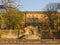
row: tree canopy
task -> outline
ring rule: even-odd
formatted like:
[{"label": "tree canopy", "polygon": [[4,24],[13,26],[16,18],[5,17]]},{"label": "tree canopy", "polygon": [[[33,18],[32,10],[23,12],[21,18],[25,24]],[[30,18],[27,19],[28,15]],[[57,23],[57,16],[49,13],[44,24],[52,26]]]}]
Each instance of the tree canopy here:
[{"label": "tree canopy", "polygon": [[8,8],[8,9],[4,16],[4,20],[6,28],[10,29],[14,29],[21,28],[22,23],[24,15],[23,14],[23,13],[18,10],[14,8]]}]

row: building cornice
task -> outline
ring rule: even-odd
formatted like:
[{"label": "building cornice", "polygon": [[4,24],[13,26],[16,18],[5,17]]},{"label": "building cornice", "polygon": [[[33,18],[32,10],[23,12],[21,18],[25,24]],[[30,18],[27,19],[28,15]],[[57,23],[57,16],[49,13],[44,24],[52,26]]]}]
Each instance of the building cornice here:
[{"label": "building cornice", "polygon": [[[24,13],[41,13],[39,14],[43,13],[46,13],[46,11],[21,11]],[[56,12],[59,14],[60,14],[60,12]]]}]

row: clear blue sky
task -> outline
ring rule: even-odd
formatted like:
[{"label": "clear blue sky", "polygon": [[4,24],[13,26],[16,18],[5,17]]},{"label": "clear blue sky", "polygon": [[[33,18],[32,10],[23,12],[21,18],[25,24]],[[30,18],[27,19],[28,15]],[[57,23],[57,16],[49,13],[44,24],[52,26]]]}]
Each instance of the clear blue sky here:
[{"label": "clear blue sky", "polygon": [[[22,11],[40,11],[44,10],[44,7],[49,3],[60,3],[60,0],[15,0],[16,2],[15,1],[15,6],[18,5],[22,4],[20,5],[22,5],[21,8],[18,8]],[[1,0],[0,0],[0,4],[1,2]]]},{"label": "clear blue sky", "polygon": [[47,5],[45,4],[52,3],[56,3],[54,2],[58,3],[56,2],[60,3],[60,0],[21,0],[22,8],[21,6],[20,10],[25,11],[41,11],[45,9],[43,8]]}]

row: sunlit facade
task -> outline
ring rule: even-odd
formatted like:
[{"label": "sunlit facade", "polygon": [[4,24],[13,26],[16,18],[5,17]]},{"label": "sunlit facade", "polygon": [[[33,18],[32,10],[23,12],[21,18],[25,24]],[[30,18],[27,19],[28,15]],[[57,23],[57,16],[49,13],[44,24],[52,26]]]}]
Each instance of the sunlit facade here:
[{"label": "sunlit facade", "polygon": [[[37,26],[41,24],[42,22],[42,24],[45,23],[45,25],[49,25],[49,23],[48,16],[42,11],[27,11],[23,12],[24,14],[24,25],[26,26],[33,25]],[[56,15],[58,16],[58,23],[60,23],[60,20],[59,22],[60,19],[59,20],[60,17],[60,13],[59,11]],[[54,23],[57,24],[57,21]],[[59,26],[58,28],[60,28]]]}]

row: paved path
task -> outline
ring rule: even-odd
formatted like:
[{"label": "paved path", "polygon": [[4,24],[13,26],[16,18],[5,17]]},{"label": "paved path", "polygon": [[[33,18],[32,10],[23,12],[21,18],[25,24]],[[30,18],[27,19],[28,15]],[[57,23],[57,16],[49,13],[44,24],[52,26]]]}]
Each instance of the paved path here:
[{"label": "paved path", "polygon": [[[46,44],[47,45],[52,45],[53,42],[53,45],[57,45],[59,43],[60,45],[60,39],[52,40],[53,39],[48,39],[36,40],[25,40],[13,39],[0,39],[0,44],[3,44],[1,45],[5,44],[8,45],[6,44],[11,45],[9,44],[14,45],[14,44],[17,45],[28,45],[26,44],[31,45],[41,45],[39,44],[43,45]],[[49,44],[49,43],[50,43],[51,44]]]},{"label": "paved path", "polygon": [[1,45],[60,45],[60,44],[0,44]]}]

